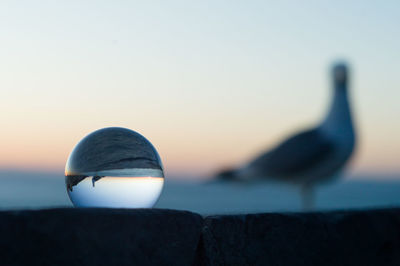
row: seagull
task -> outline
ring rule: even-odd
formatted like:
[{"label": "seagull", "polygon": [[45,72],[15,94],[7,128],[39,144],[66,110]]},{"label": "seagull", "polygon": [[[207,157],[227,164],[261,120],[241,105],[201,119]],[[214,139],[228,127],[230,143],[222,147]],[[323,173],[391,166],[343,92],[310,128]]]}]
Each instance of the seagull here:
[{"label": "seagull", "polygon": [[329,109],[326,115],[318,125],[293,135],[269,150],[254,158],[242,166],[232,170],[228,170],[220,173],[217,177],[226,180],[247,181],[259,179],[268,179],[281,181],[294,184],[299,186],[301,191],[303,210],[312,210],[314,203],[314,186],[318,183],[329,181],[335,179],[343,169],[351,157],[355,148],[356,138],[351,108],[348,95],[348,91],[349,87],[348,82],[349,78],[348,67],[343,63],[339,63],[334,65],[332,69],[333,91],[333,98]]}]

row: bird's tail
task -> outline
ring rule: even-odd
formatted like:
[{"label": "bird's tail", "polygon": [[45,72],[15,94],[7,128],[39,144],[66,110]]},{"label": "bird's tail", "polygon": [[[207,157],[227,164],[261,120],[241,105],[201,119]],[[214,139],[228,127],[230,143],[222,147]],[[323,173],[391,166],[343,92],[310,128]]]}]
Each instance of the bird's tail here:
[{"label": "bird's tail", "polygon": [[230,169],[225,169],[216,174],[216,178],[220,180],[229,181],[236,180],[236,170],[232,168]]}]

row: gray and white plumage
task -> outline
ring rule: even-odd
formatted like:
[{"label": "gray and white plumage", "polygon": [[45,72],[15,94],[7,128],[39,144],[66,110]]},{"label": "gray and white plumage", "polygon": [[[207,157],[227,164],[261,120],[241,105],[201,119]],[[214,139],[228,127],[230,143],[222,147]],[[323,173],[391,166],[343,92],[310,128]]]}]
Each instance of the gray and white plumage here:
[{"label": "gray and white plumage", "polygon": [[348,97],[348,70],[345,64],[338,64],[333,67],[332,75],[333,85],[333,100],[328,112],[323,121],[313,128],[304,131],[296,134],[288,138],[273,148],[249,161],[249,162],[239,168],[221,173],[219,176],[224,179],[246,180],[259,179],[273,179],[297,184],[301,185],[304,191],[309,194],[310,187],[317,183],[327,181],[334,178],[343,168],[353,153],[356,141],[356,137],[353,122],[351,109]]}]

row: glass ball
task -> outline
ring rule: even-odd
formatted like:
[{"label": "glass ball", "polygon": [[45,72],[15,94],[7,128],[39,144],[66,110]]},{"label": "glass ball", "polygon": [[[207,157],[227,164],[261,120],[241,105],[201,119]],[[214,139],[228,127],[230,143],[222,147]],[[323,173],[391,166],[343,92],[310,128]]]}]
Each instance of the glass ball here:
[{"label": "glass ball", "polygon": [[77,207],[100,207],[123,208],[152,208],[160,196],[164,182],[164,175],[161,160],[156,150],[150,142],[137,132],[124,128],[112,127],[98,130],[88,135],[77,144],[69,156],[65,169],[65,178],[66,188],[71,201]]}]

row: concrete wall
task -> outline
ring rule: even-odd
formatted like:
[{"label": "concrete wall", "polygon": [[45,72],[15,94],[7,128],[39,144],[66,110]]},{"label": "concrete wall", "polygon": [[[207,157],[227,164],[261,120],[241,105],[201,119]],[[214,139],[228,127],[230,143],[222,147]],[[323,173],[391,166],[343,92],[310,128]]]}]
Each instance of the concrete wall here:
[{"label": "concrete wall", "polygon": [[234,265],[400,265],[400,209],[391,209],[356,211],[344,211],[321,213],[298,213],[235,215],[202,217],[195,213],[179,211],[154,209],[130,210],[98,209],[74,209],[70,208],[33,211],[0,211],[0,265]]}]

